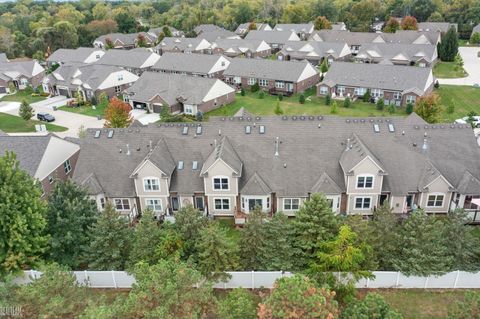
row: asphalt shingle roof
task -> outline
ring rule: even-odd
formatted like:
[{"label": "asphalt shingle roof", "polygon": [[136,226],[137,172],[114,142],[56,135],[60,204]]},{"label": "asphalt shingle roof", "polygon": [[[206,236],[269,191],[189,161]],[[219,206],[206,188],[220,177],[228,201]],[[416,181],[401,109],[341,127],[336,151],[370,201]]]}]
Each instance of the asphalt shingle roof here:
[{"label": "asphalt shingle roof", "polygon": [[180,72],[190,72],[195,73],[208,74],[209,72],[222,56],[218,55],[194,54],[166,52],[161,57],[157,62],[152,68],[154,70],[164,70]]}]

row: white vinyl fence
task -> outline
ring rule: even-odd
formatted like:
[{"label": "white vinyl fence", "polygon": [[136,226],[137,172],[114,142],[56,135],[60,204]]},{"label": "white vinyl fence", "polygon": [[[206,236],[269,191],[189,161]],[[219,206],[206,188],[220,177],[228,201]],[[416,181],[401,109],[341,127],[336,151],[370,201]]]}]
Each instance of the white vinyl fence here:
[{"label": "white vinyl fence", "polygon": [[[398,272],[373,272],[375,279],[363,279],[356,283],[356,288],[398,288],[407,289],[414,288],[431,289],[480,288],[480,272],[474,273],[459,271],[455,271],[439,276],[420,277],[414,276],[406,276]],[[214,285],[214,288],[221,289],[229,289],[241,287],[250,289],[255,288],[272,288],[276,280],[280,278],[294,275],[289,272],[259,272],[228,272],[232,277],[226,282],[220,282]],[[74,271],[78,284],[84,284],[94,288],[131,288],[135,281],[134,277],[123,271]],[[41,276],[41,272],[32,270],[30,271],[25,271],[23,277],[19,277],[14,281],[18,284],[26,284]]]}]

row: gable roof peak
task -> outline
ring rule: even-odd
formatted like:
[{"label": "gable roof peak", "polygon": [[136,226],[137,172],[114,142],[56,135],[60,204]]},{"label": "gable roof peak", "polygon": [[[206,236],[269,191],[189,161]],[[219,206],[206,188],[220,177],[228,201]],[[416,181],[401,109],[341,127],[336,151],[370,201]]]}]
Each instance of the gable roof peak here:
[{"label": "gable roof peak", "polygon": [[245,195],[266,195],[272,193],[271,189],[262,177],[255,171],[253,174],[246,183],[241,190],[241,193]]},{"label": "gable roof peak", "polygon": [[311,193],[336,194],[341,194],[342,190],[334,180],[325,172],[323,172],[317,181],[313,186],[311,189]]}]

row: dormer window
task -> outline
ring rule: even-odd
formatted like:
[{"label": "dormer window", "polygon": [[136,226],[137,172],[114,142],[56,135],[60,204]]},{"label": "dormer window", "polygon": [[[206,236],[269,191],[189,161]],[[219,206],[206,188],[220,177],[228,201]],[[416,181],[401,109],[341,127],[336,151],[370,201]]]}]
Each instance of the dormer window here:
[{"label": "dormer window", "polygon": [[213,180],[213,189],[216,190],[229,190],[229,182],[228,177],[214,177]]},{"label": "dormer window", "polygon": [[158,191],[160,190],[160,186],[159,179],[157,178],[145,178],[144,181],[144,191]]},{"label": "dormer window", "polygon": [[373,176],[369,175],[361,175],[357,177],[357,188],[362,189],[369,189],[373,188]]}]

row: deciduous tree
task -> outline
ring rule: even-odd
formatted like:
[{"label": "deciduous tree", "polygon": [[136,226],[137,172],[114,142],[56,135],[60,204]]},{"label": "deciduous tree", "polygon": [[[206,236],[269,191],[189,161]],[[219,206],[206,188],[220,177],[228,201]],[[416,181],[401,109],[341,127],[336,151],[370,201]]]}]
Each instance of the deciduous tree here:
[{"label": "deciduous tree", "polygon": [[415,17],[411,16],[406,16],[402,19],[401,26],[402,30],[418,30],[417,20]]},{"label": "deciduous tree", "polygon": [[314,26],[315,30],[330,29],[332,28],[331,23],[325,16],[319,16],[315,19],[314,24]]},{"label": "deciduous tree", "polygon": [[19,164],[14,154],[10,152],[6,152],[4,156],[0,156],[0,260],[0,276],[17,271],[24,268],[33,267],[39,262],[41,254],[45,251],[48,241],[48,237],[45,232],[46,222],[46,204],[41,198],[41,191],[39,186],[28,173],[19,168]]},{"label": "deciduous tree", "polygon": [[439,96],[435,93],[432,93],[425,96],[418,98],[415,105],[414,111],[428,123],[434,123],[437,121],[441,111],[440,100]]},{"label": "deciduous tree", "polygon": [[394,33],[398,30],[400,29],[400,24],[396,18],[392,17],[390,17],[386,24],[384,28],[384,32],[389,33]]},{"label": "deciduous tree", "polygon": [[342,310],[341,318],[346,319],[362,319],[366,318],[385,319],[401,319],[404,317],[402,315],[391,309],[389,305],[384,299],[381,295],[374,293],[368,293],[365,298],[356,302],[352,302],[350,305],[349,304],[343,312]]},{"label": "deciduous tree", "polygon": [[70,180],[64,182],[60,181],[56,183],[53,190],[48,199],[47,230],[51,237],[48,258],[60,264],[68,266],[72,268],[76,268],[82,263],[90,241],[88,234],[89,229],[95,222],[98,215],[98,211],[95,202],[90,199],[87,191]]},{"label": "deciduous tree", "polygon": [[105,127],[112,128],[124,128],[129,126],[133,120],[132,116],[130,115],[131,107],[128,103],[124,102],[114,96],[110,101],[105,111]]}]

